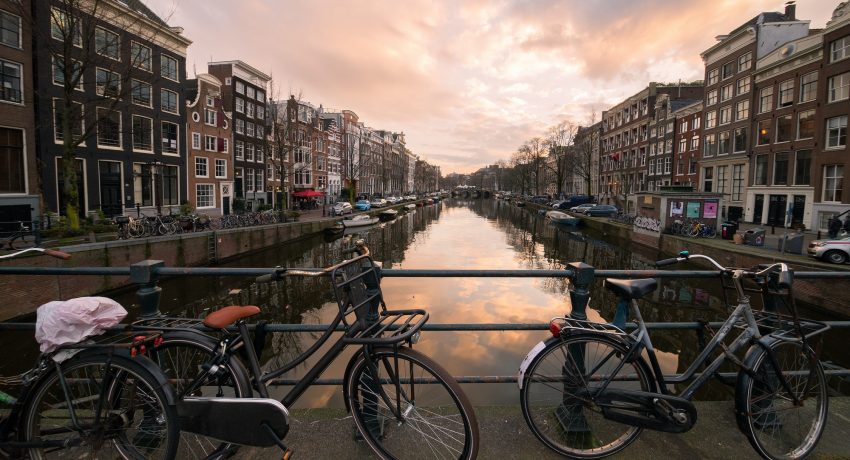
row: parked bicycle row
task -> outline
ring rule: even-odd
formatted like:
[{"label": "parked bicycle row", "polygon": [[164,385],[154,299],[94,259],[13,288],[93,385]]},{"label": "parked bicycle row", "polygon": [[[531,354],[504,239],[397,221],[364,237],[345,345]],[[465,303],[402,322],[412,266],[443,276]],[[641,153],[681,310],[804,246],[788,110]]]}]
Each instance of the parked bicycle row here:
[{"label": "parked bicycle row", "polygon": [[[228,306],[209,313],[203,318],[149,318],[135,321],[117,333],[109,333],[128,313],[110,298],[90,297],[46,304],[39,308],[36,335],[42,353],[35,367],[22,375],[0,380],[21,387],[17,398],[0,391],[0,401],[13,407],[0,413],[0,452],[11,457],[42,458],[67,454],[68,458],[159,458],[220,459],[232,457],[241,446],[279,447],[287,460],[293,451],[283,442],[292,425],[289,409],[348,346],[354,348],[342,381],[342,395],[358,433],[380,459],[476,458],[481,443],[475,410],[457,381],[436,361],[413,349],[430,314],[420,309],[388,310],[380,290],[380,274],[362,240],[351,250],[352,258],[321,270],[275,268],[257,278],[256,283],[275,283],[287,277],[328,277],[339,309],[333,320],[311,346],[290,361],[273,370],[258,364],[266,345],[264,328],[249,329],[248,319],[261,313],[257,306]],[[662,373],[637,301],[657,288],[655,279],[607,279],[604,286],[620,298],[613,321],[603,324],[564,316],[550,320],[550,337],[533,347],[518,368],[519,401],[525,420],[536,437],[554,451],[573,458],[601,458],[628,447],[644,429],[680,434],[693,428],[698,412],[691,399],[725,365],[739,367],[735,383],[735,412],[740,428],[756,451],[766,459],[803,459],[814,450],[826,425],[829,387],[815,346],[818,336],[829,328],[824,323],[799,318],[792,294],[793,274],[783,262],[750,270],[723,267],[712,259],[683,251],[675,258],[657,262],[658,267],[697,258],[706,259],[720,271],[723,286],[739,295],[725,322],[703,350],[682,376],[668,377]],[[787,312],[752,310],[747,290],[783,297]],[[270,398],[268,386],[276,379],[301,365],[300,377],[280,401]],[[64,259],[71,257],[59,251],[31,248],[0,259],[34,251]],[[632,333],[624,332],[630,313],[637,327]]]},{"label": "parked bicycle row", "polygon": [[113,219],[118,227],[118,239],[137,238],[222,229],[247,227],[277,223],[280,221],[279,212],[268,210],[267,211],[226,215],[218,217],[212,217],[200,214],[173,216],[147,216],[142,213],[140,217],[124,216],[118,216]]},{"label": "parked bicycle row", "polygon": [[670,234],[693,237],[714,238],[717,236],[717,230],[714,226],[695,219],[678,220],[679,219],[673,221],[669,229]]}]

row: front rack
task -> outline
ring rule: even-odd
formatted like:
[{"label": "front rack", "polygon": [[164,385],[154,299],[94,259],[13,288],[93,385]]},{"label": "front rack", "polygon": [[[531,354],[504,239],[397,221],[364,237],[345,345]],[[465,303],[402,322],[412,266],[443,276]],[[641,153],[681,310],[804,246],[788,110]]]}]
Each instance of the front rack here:
[{"label": "front rack", "polygon": [[430,316],[426,311],[419,309],[412,310],[383,311],[378,321],[370,325],[365,329],[351,336],[343,337],[343,343],[357,344],[388,345],[408,340],[421,329]]},{"label": "front rack", "polygon": [[[808,319],[799,319],[799,331],[796,325],[793,317],[789,315],[761,310],[753,310],[753,314],[760,331],[764,335],[769,335],[780,340],[792,342],[800,341],[802,337],[809,339],[828,330],[830,327],[826,324],[819,321]],[[742,321],[735,325],[740,328],[746,328],[746,322]]]}]

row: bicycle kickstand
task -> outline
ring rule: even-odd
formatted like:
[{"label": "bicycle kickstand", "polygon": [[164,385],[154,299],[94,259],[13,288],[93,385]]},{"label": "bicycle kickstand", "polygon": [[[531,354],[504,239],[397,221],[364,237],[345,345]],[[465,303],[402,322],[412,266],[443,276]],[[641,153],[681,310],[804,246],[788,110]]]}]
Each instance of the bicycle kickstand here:
[{"label": "bicycle kickstand", "polygon": [[262,427],[266,430],[267,433],[274,442],[283,452],[282,456],[282,460],[289,460],[294,452],[286,446],[274,431],[271,426],[267,423],[262,423]]}]

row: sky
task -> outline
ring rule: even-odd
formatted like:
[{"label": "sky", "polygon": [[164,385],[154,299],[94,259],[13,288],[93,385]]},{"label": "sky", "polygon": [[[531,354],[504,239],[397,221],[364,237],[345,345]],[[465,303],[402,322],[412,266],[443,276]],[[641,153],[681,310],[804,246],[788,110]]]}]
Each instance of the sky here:
[{"label": "sky", "polygon": [[[192,40],[187,59],[187,77],[205,72],[208,61],[241,60],[273,76],[276,94],[282,99],[294,94],[318,107],[353,110],[369,127],[405,133],[408,148],[431,164],[440,165],[442,174],[471,172],[501,159],[507,160],[525,140],[546,134],[548,128],[565,120],[582,126],[599,119],[599,113],[642,89],[651,81],[668,82],[701,80],[705,71],[699,53],[716,43],[714,37],[729,32],[763,11],[784,11],[784,0],[316,0],[144,0],[147,5]],[[811,28],[822,28],[840,0],[798,0],[797,18],[811,21]]]}]

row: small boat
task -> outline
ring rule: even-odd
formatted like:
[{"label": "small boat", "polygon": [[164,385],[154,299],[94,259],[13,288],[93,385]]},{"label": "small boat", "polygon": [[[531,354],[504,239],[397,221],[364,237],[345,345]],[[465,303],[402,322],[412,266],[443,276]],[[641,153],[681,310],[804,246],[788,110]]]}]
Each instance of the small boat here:
[{"label": "small boat", "polygon": [[425,201],[426,204],[433,204],[434,202],[435,201],[431,198],[427,198]]},{"label": "small boat", "polygon": [[570,225],[578,225],[581,220],[580,218],[571,216],[565,213],[558,211],[550,211],[546,213],[546,217],[554,223]]},{"label": "small boat", "polygon": [[357,215],[350,219],[343,220],[342,225],[346,228],[367,226],[372,225],[379,222],[379,219],[368,215],[363,214],[361,215]]},{"label": "small boat", "polygon": [[342,224],[336,224],[336,225],[329,227],[324,228],[324,233],[327,235],[335,235],[342,234],[345,228]]},{"label": "small boat", "polygon": [[416,204],[412,203],[405,205],[405,208],[409,210],[414,210],[417,206]]},{"label": "small boat", "polygon": [[389,209],[383,211],[379,213],[379,219],[382,220],[391,220],[396,218],[398,214],[398,211],[394,209]]}]

